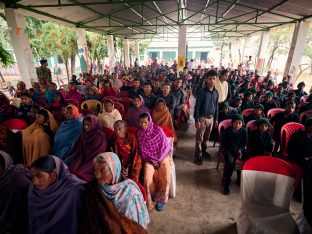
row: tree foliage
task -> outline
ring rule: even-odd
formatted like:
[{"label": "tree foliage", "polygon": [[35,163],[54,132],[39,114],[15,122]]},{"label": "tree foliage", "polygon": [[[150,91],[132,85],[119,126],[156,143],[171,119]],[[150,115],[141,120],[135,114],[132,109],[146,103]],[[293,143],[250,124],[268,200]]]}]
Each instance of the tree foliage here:
[{"label": "tree foliage", "polygon": [[289,26],[280,28],[274,28],[270,30],[270,36],[268,49],[270,56],[267,65],[268,69],[270,69],[275,55],[284,55],[288,53],[293,32],[293,27],[290,27],[290,24]]},{"label": "tree foliage", "polygon": [[107,45],[105,36],[101,34],[89,32],[88,31],[86,35],[87,37],[87,42],[89,57],[92,64],[97,60],[98,61],[100,61],[107,57],[108,53]]}]

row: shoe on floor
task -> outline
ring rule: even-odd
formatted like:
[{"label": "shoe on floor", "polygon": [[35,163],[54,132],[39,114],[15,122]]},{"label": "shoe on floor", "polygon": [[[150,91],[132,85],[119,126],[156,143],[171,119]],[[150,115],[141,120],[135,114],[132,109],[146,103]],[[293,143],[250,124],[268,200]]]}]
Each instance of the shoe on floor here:
[{"label": "shoe on floor", "polygon": [[202,153],[203,157],[207,157],[210,162],[212,160],[211,156],[208,152],[204,151]]},{"label": "shoe on floor", "polygon": [[157,211],[163,211],[165,209],[166,205],[167,204],[163,203],[159,202],[160,203],[157,203],[156,207]]},{"label": "shoe on floor", "polygon": [[231,190],[229,186],[225,186],[227,187],[224,187],[224,195],[230,195],[231,194]]},{"label": "shoe on floor", "polygon": [[202,157],[196,157],[195,155],[194,162],[196,165],[203,165],[203,162]]}]

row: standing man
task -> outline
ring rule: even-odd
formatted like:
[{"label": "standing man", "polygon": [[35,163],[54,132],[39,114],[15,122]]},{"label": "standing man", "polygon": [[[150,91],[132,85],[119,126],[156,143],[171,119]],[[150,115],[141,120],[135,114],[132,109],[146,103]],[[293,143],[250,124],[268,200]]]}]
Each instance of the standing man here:
[{"label": "standing man", "polygon": [[217,78],[215,86],[216,90],[217,89],[219,96],[218,103],[220,104],[227,100],[231,99],[229,90],[229,86],[227,81],[229,72],[229,71],[225,69],[221,71],[220,74],[219,78]]},{"label": "standing man", "polygon": [[42,85],[50,84],[52,82],[52,78],[51,71],[48,67],[48,63],[46,59],[41,59],[40,62],[41,66],[37,68],[37,70],[36,71],[39,83]]},{"label": "standing man", "polygon": [[215,70],[211,70],[203,76],[206,80],[206,86],[199,91],[196,100],[194,111],[194,115],[196,131],[196,137],[195,154],[194,163],[201,166],[203,162],[202,157],[204,155],[210,157],[209,153],[206,152],[207,144],[211,131],[213,127],[218,125],[218,103],[219,97],[218,92],[215,87],[217,77],[217,73]]},{"label": "standing man", "polygon": [[63,85],[62,76],[61,78],[62,74],[62,71],[60,67],[58,67],[58,64],[55,64],[54,71],[54,76],[56,77],[56,81],[57,81],[59,88],[60,86],[60,81]]}]

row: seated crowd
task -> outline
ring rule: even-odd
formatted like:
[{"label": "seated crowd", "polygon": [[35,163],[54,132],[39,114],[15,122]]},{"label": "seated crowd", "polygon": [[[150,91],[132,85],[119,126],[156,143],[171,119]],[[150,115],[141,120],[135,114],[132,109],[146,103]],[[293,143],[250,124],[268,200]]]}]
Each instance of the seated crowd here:
[{"label": "seated crowd", "polygon": [[[296,91],[292,89],[286,77],[281,84],[275,84],[269,75],[261,80],[257,73],[249,72],[243,75],[238,70],[196,69],[189,71],[185,68],[178,78],[174,69],[163,66],[142,66],[128,69],[117,73],[100,75],[81,74],[79,79],[74,75],[68,85],[58,89],[55,83],[34,83],[32,88],[28,89],[22,81],[18,83],[14,98],[10,101],[4,93],[0,93],[0,209],[0,233],[145,233],[150,220],[148,211],[155,207],[158,211],[164,210],[169,197],[173,164],[173,152],[178,142],[175,130],[181,126],[181,122],[189,120],[190,110],[189,96],[192,90],[197,99],[195,109],[204,94],[204,90],[207,86],[212,98],[217,98],[215,103],[209,103],[207,110],[214,105],[214,123],[202,123],[202,132],[196,135],[196,147],[195,164],[202,164],[201,153],[210,156],[206,151],[210,132],[213,128],[216,133],[211,135],[216,142],[219,138],[225,163],[224,184],[225,195],[230,193],[231,176],[238,164],[253,156],[266,155],[278,156],[281,148],[281,130],[284,125],[291,122],[300,122],[299,114],[312,110],[312,95],[302,101],[308,95],[303,91],[305,83],[299,83]],[[312,147],[303,143],[310,140],[312,133],[312,119],[305,116],[305,131],[294,133],[289,142],[288,159],[302,167],[304,157],[312,155]],[[211,77],[226,81],[228,94],[216,91]],[[232,123],[220,133],[215,129],[230,118]],[[279,113],[270,113],[273,108],[282,108]],[[196,122],[202,117],[195,111],[194,116]],[[16,120],[22,120],[26,128],[14,126],[22,123]],[[240,184],[240,174],[238,169],[237,183]],[[167,136],[168,131],[174,140],[170,141]],[[296,150],[300,144],[300,151]]]}]

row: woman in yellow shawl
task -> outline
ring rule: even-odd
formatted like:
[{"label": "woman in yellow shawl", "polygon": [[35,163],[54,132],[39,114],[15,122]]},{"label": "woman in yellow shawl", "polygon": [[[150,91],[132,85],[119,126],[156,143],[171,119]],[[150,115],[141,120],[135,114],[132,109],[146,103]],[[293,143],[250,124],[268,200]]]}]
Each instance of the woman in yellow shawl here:
[{"label": "woman in yellow shawl", "polygon": [[173,123],[172,117],[167,106],[166,105],[165,100],[161,98],[159,98],[156,102],[155,108],[153,110],[151,115],[154,123],[160,126],[164,126],[170,129],[172,132],[174,136],[174,142],[177,143],[177,139],[176,134]]},{"label": "woman in yellow shawl", "polygon": [[24,163],[29,166],[37,159],[42,156],[48,155],[52,152],[53,144],[53,138],[56,131],[58,127],[56,121],[51,113],[44,109],[42,109],[37,112],[35,122],[23,131],[22,141],[23,149]]}]

